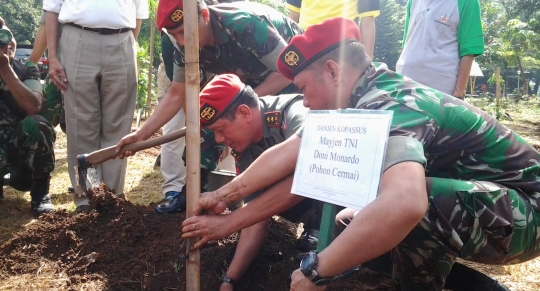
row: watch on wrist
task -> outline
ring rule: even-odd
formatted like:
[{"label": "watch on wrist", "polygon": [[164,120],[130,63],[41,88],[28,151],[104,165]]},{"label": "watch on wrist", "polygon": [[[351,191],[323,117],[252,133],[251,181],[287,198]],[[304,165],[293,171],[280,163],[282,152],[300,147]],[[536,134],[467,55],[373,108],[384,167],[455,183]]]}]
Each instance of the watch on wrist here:
[{"label": "watch on wrist", "polygon": [[300,263],[300,269],[304,276],[312,281],[316,286],[320,286],[329,284],[333,280],[333,276],[332,278],[321,276],[316,270],[318,262],[317,251],[310,251],[304,255]]},{"label": "watch on wrist", "polygon": [[232,285],[234,287],[236,287],[237,282],[234,280],[228,277],[226,273],[223,273],[222,277],[220,278],[220,282],[223,283],[228,283]]}]

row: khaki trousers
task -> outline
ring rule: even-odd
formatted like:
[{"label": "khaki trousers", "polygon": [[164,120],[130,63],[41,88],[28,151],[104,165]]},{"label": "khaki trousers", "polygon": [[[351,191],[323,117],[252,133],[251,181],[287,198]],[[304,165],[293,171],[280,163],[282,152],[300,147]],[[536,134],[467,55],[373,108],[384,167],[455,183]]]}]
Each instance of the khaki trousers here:
[{"label": "khaki trousers", "polygon": [[[124,136],[130,132],[133,118],[137,94],[136,55],[136,44],[132,32],[128,32],[110,35],[103,35],[64,25],[59,45],[62,56],[62,62],[68,80],[65,95],[65,105],[67,136],[67,149],[68,169],[71,182],[75,186],[74,168],[77,164],[76,157],[80,154],[88,153],[103,148],[115,145]],[[127,160],[115,159],[96,166],[99,179],[118,195],[123,195]],[[88,204],[87,198],[76,195],[74,199],[76,206]]]}]

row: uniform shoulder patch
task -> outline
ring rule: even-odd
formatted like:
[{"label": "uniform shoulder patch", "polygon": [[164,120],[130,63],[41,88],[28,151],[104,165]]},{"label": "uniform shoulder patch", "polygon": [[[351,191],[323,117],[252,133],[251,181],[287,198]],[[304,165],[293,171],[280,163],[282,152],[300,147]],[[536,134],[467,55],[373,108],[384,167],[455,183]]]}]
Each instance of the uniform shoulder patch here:
[{"label": "uniform shoulder patch", "polygon": [[265,122],[266,126],[271,127],[279,127],[279,121],[280,111],[273,111],[271,112],[266,112],[265,115]]},{"label": "uniform shoulder patch", "polygon": [[240,160],[240,159],[242,155],[242,153],[239,153],[233,150],[232,149],[230,153],[231,155],[236,161]]}]

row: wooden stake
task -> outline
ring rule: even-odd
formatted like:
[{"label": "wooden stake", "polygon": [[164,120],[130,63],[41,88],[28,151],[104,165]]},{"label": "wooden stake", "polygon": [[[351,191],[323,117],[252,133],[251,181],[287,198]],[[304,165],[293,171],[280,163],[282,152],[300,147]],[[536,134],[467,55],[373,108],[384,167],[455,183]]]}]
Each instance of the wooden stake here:
[{"label": "wooden stake", "polygon": [[[184,0],[184,33],[186,69],[186,102],[185,106],[186,116],[186,126],[187,130],[186,139],[186,167],[187,177],[186,181],[187,189],[187,198],[186,217],[191,217],[199,200],[201,188],[200,170],[201,158],[201,144],[199,118],[199,101],[200,79],[199,68],[199,36],[198,25],[199,15],[197,12],[197,0]],[[200,273],[201,255],[199,250],[188,252],[188,257],[186,261],[186,291],[199,291],[201,287],[200,280]],[[188,250],[197,242],[198,238],[193,238],[188,241]]]},{"label": "wooden stake", "polygon": [[[199,109],[200,73],[199,72],[199,48],[198,21],[199,15],[197,11],[197,0],[184,0],[185,52],[185,70],[186,102],[185,106],[186,116],[186,125],[187,129],[186,142],[187,155],[186,156],[186,166],[187,176],[186,180],[187,190],[187,204],[186,217],[192,217],[200,195],[200,132]],[[200,250],[189,251],[186,263],[186,291],[200,291]],[[193,238],[188,241],[187,247],[189,249],[197,242],[198,238]]]},{"label": "wooden stake", "polygon": [[153,76],[153,57],[154,47],[155,29],[156,31],[155,24],[155,20],[151,20],[150,25],[150,50],[149,48],[150,59],[148,75],[147,97],[146,110],[146,114],[150,114],[151,109],[152,95],[151,93],[153,84],[152,80]]},{"label": "wooden stake", "polygon": [[496,96],[496,118],[498,119],[500,115],[500,76],[500,67],[497,67],[496,70]]}]

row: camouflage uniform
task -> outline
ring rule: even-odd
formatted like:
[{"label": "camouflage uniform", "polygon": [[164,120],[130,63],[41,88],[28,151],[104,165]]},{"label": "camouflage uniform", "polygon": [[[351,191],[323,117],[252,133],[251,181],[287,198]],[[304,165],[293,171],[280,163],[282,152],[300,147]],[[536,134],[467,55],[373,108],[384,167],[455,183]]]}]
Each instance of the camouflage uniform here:
[{"label": "camouflage uniform", "polygon": [[[239,76],[245,84],[254,88],[265,80],[270,73],[277,72],[276,62],[278,55],[294,35],[302,34],[303,30],[293,21],[278,11],[262,4],[249,2],[237,2],[207,6],[210,13],[213,34],[216,46],[207,46],[200,48],[199,66],[205,72],[214,74],[233,73]],[[216,168],[220,154],[223,149],[223,145],[216,145],[212,133],[207,130],[200,137],[206,143],[201,145],[201,167],[212,171]],[[175,65],[174,72],[174,81],[185,83],[185,69],[183,47],[179,51],[175,51],[174,56]],[[275,94],[299,92],[299,90],[292,84]]]},{"label": "camouflage uniform", "polygon": [[[303,95],[289,94],[278,96],[269,96],[259,99],[259,107],[262,118],[263,138],[258,144],[252,144],[245,150],[241,153],[233,151],[231,153],[235,159],[236,169],[237,175],[244,171],[266,150],[275,145],[283,142],[298,131],[302,126],[308,109],[303,106]],[[293,222],[300,222],[300,220],[306,220],[315,209],[315,201],[311,199],[304,199],[303,201],[284,212],[279,215]],[[264,189],[251,194],[244,198],[244,202],[248,203],[264,193]]]},{"label": "camouflage uniform", "polygon": [[394,112],[385,163],[385,169],[401,161],[417,161],[425,166],[429,208],[424,218],[392,252],[394,278],[404,290],[441,290],[445,280],[456,258],[489,264],[513,264],[532,259],[540,255],[540,183],[539,171],[540,154],[518,135],[481,110],[453,97],[424,86],[387,69],[386,64],[375,64],[363,74],[353,89],[348,108],[390,110]]},{"label": "camouflage uniform", "polygon": [[[0,172],[2,176],[8,172],[12,172],[11,183],[12,186],[20,190],[30,190],[32,183],[29,183],[28,179],[37,178],[45,178],[49,177],[54,168],[54,150],[53,146],[55,139],[55,134],[54,130],[47,120],[39,115],[28,116],[17,104],[5,83],[0,78]],[[12,66],[20,80],[31,90],[41,93],[42,88],[39,82],[39,73],[37,67],[29,62],[26,66],[17,61],[13,61]]]},{"label": "camouflage uniform", "polygon": [[53,128],[57,126],[60,122],[62,113],[62,92],[52,83],[51,79],[47,77],[45,86],[43,92],[44,97],[39,115],[43,116],[52,126]]}]

